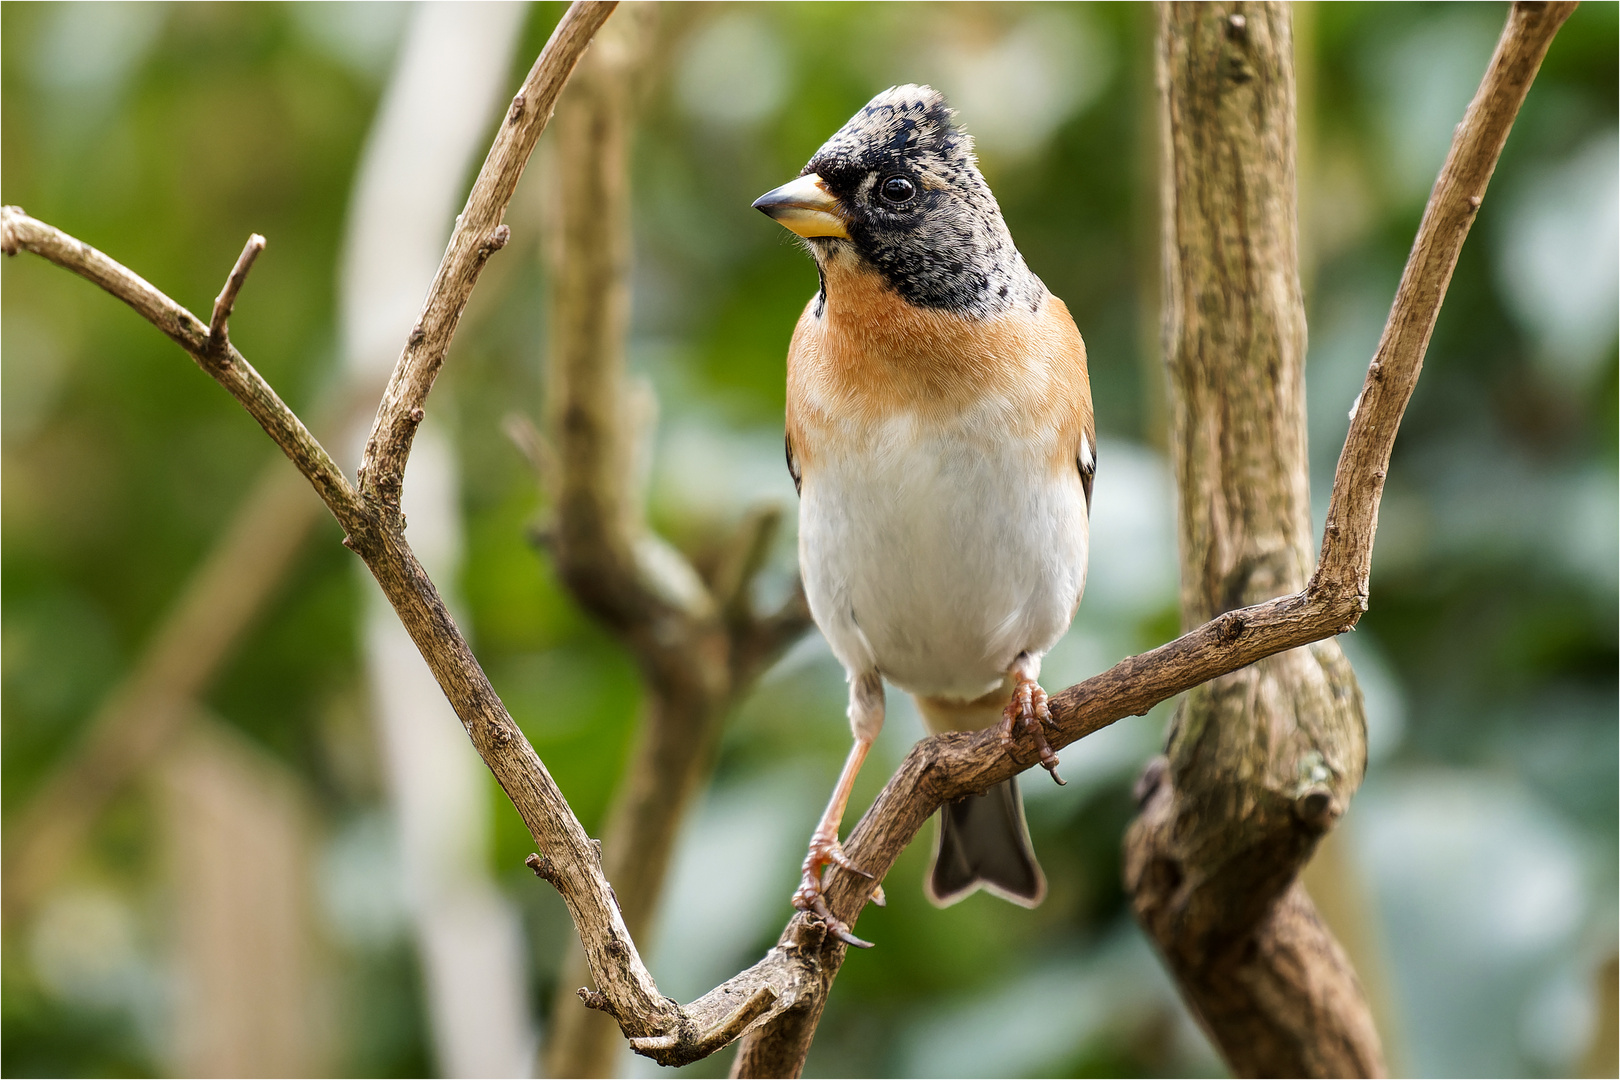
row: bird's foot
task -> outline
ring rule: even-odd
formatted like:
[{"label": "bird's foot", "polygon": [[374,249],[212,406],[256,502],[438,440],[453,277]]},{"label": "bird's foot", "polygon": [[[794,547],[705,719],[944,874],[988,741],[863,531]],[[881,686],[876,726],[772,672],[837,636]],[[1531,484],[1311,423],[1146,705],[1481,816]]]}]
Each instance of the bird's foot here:
[{"label": "bird's foot", "polygon": [[836,865],[849,872],[869,879],[874,876],[858,868],[844,852],[835,834],[827,835],[818,831],[812,838],[809,850],[803,865],[801,885],[794,895],[792,901],[795,908],[815,914],[823,921],[828,932],[853,947],[871,948],[872,944],[854,935],[847,924],[833,915],[825,900],[822,877],[825,866]]},{"label": "bird's foot", "polygon": [[1059,759],[1048,741],[1045,728],[1057,726],[1049,708],[1047,694],[1035,680],[1019,676],[1011,698],[1004,710],[999,730],[1004,745],[1011,745],[1023,731],[1033,736],[1039,751],[1041,764],[1060,786],[1065,783],[1056,771]]}]

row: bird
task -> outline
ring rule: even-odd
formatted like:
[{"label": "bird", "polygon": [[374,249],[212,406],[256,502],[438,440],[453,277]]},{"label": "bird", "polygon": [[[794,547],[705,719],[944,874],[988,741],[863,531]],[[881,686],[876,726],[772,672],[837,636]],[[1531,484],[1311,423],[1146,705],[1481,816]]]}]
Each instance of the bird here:
[{"label": "bird", "polygon": [[[978,165],[973,142],[940,91],[909,83],[878,94],[818,149],[796,179],[761,196],[752,205],[798,236],[815,262],[820,284],[793,329],[787,356],[785,458],[799,496],[799,561],[811,615],[847,674],[853,745],[809,846],[793,905],[820,917],[831,933],[852,945],[867,947],[826,905],[822,876],[832,864],[869,878],[845,853],[838,834],[857,773],[884,722],[886,682],[912,695],[929,731],[974,730],[998,724],[1004,744],[1031,737],[1055,780],[1058,761],[1044,733],[1053,720],[1039,677],[1042,658],[1066,632],[1078,609],[1086,579],[1096,440],[1085,345],[1069,310],[1024,263]],[[1033,849],[1015,778],[943,807],[924,893],[939,907],[981,890],[1032,908],[1044,899],[1047,884]]]}]

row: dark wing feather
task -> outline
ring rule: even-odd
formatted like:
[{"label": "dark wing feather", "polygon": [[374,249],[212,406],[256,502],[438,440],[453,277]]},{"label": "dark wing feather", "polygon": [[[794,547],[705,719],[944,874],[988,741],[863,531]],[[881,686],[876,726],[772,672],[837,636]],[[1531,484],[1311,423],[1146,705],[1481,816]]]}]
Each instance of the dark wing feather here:
[{"label": "dark wing feather", "polygon": [[[787,432],[784,437],[785,454],[788,470],[794,482],[796,493],[802,493],[802,477],[800,468],[795,458],[794,453],[791,434]],[[1088,508],[1089,506],[1089,481],[1087,488]]]},{"label": "dark wing feather", "polygon": [[1076,458],[1076,462],[1080,477],[1089,514],[1092,504],[1092,496],[1096,465],[1095,450],[1091,439],[1083,434],[1082,443]]}]

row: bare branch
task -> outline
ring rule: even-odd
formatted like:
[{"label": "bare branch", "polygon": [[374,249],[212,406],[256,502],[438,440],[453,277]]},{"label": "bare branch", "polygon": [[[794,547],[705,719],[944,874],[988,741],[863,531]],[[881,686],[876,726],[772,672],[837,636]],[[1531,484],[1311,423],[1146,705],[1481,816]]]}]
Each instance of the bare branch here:
[{"label": "bare branch", "polygon": [[357,493],[332,458],[256,370],[226,341],[222,349],[212,349],[209,327],[137,274],[87,244],[27,215],[20,207],[0,207],[0,249],[9,256],[26,249],[94,283],[128,305],[191,355],[194,361],[241,404],[309,480],[338,521],[347,528],[359,510]]},{"label": "bare branch", "polygon": [[[0,215],[0,245],[7,254],[30,250],[113,292],[175,341],[242,403],[314,485],[376,577],[498,780],[526,822],[581,935],[600,997],[637,1049],[663,1064],[687,1064],[713,1051],[740,1028],[750,1031],[736,1065],[741,1075],[796,1073],[802,1066],[820,1009],[845,952],[841,942],[826,940],[817,921],[800,913],[763,961],[684,1008],[661,996],[639,957],[598,861],[598,854],[539,759],[499,700],[397,526],[398,487],[415,422],[484,252],[492,249],[502,198],[481,225],[471,199],[416,340],[407,347],[373,431],[364,503],[318,443],[233,347],[210,359],[207,326],[143,280],[92,248],[8,206]],[[1306,590],[1223,614],[1176,640],[1053,696],[1058,748],[1202,682],[1276,653],[1348,630],[1363,612],[1377,494],[1394,434],[1461,239],[1453,196],[1480,198],[1505,132],[1568,5],[1517,6],[1487,78],[1455,140],[1389,321],[1392,327],[1408,327],[1369,373],[1369,388],[1382,377],[1396,390],[1365,394],[1348,445],[1373,447],[1342,456],[1320,568]],[[917,744],[844,845],[854,861],[882,876],[931,814],[947,799],[984,789],[1036,763],[1034,748],[1003,748],[994,730],[936,736]],[[584,43],[611,5],[575,5],[543,54],[481,174],[506,176],[514,125],[529,130],[540,108],[548,112]],[[872,884],[835,870],[827,896],[835,916],[854,924]],[[1447,185],[1447,176],[1478,179],[1475,191]],[[426,349],[431,321],[435,345]]]},{"label": "bare branch", "polygon": [[[366,560],[484,757],[557,870],[555,878],[580,927],[588,955],[632,1036],[655,1035],[670,1031],[680,1019],[675,1004],[661,997],[637,955],[598,862],[598,853],[532,749],[500,703],[433,586],[405,542],[397,513],[379,515],[370,498],[363,502],[318,443],[233,347],[216,356],[207,351],[207,329],[197,318],[131,272],[83,243],[8,207],[0,217],[0,244],[7,253],[30,250],[108,289],[178,343],[241,402],[307,476],[349,534],[344,541]],[[572,62],[558,75],[542,56],[541,103],[548,113],[557,88],[547,84],[565,78]],[[579,33],[578,7],[573,22],[559,29],[552,43]],[[520,103],[511,112],[514,122],[538,107]],[[586,5],[603,18],[611,5]],[[491,231],[494,241],[504,241],[504,232]]]},{"label": "bare branch", "polygon": [[1426,350],[1463,244],[1482,205],[1486,189],[1514,121],[1555,34],[1578,5],[1572,0],[1547,3],[1515,2],[1484,78],[1455,133],[1450,151],[1432,191],[1383,332],[1356,403],[1333,485],[1316,578],[1325,585],[1352,586],[1364,609],[1367,600],[1373,540],[1384,483],[1399,424],[1416,385]]},{"label": "bare branch", "polygon": [[488,256],[505,245],[509,231],[501,221],[538,138],[550,119],[558,97],[593,36],[617,6],[617,0],[576,0],[564,14],[514,99],[472,188],[420,314],[397,363],[366,444],[359,476],[362,492],[396,514],[406,463],[428,394],[443,363],[460,318]]},{"label": "bare branch", "polygon": [[210,350],[219,351],[227,342],[227,320],[234,308],[235,302],[250,270],[267,243],[264,237],[256,233],[251,235],[214,304],[209,327],[208,342]]}]

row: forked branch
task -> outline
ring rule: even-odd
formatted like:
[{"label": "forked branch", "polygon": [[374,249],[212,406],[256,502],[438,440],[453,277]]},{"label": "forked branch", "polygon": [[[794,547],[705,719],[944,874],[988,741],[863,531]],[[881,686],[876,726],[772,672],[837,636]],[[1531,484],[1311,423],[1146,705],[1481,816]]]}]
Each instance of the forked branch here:
[{"label": "forked branch", "polygon": [[457,222],[423,308],[398,360],[366,444],[359,476],[363,491],[396,514],[406,464],[429,392],[441,368],[467,302],[488,257],[505,245],[510,230],[501,222],[534,147],[550,119],[559,96],[594,35],[617,6],[617,0],[576,0],[564,15],[510,105]]},{"label": "forked branch", "polygon": [[227,343],[227,320],[234,308],[235,302],[255,261],[265,248],[265,238],[257,233],[251,235],[214,304],[209,327],[209,347],[217,351]]},{"label": "forked branch", "polygon": [[[91,281],[131,307],[182,348],[246,409],[311,483],[336,518],[347,527],[359,506],[354,488],[323,447],[269,385],[227,340],[220,349],[213,346],[209,326],[130,270],[89,245],[27,215],[19,208],[6,206],[0,228],[0,249],[9,256],[25,249]],[[234,292],[228,283],[222,295]]]},{"label": "forked branch", "polygon": [[[9,255],[26,249],[92,281],[124,301],[183,348],[253,416],[314,486],[384,589],[486,761],[534,835],[546,876],[563,893],[599,988],[592,1001],[609,1009],[637,1051],[670,1066],[696,1061],[750,1030],[737,1066],[744,1075],[798,1072],[845,948],[802,913],[791,921],[779,945],[760,962],[684,1008],[662,996],[636,952],[590,841],[537,755],[505,710],[403,536],[397,512],[400,480],[424,402],[483,261],[493,249],[501,212],[560,88],[612,4],[576,3],[568,11],[524,85],[476,184],[420,321],[407,344],[373,428],[364,486],[357,490],[287,406],[229,343],[215,356],[207,325],[132,272],[83,243],[9,206],[0,213],[0,246]],[[1365,610],[1370,554],[1383,473],[1456,257],[1515,114],[1569,5],[1516,5],[1484,84],[1460,127],[1422,226],[1340,462],[1320,567],[1305,591],[1227,613],[1177,639],[1054,696],[1055,746],[1066,745],[1124,716],[1142,713],[1166,698],[1264,657],[1348,630]],[[1003,749],[994,731],[934,736],[915,747],[845,844],[853,860],[881,875],[944,800],[984,789],[1036,763],[1033,748]],[[835,871],[827,894],[834,914],[853,924],[869,896],[870,883]]]}]

